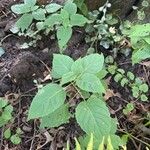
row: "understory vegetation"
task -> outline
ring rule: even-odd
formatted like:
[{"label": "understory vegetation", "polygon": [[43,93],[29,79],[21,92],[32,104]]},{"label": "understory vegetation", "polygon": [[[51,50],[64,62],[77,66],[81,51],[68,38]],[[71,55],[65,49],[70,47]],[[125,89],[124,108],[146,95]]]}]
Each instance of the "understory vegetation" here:
[{"label": "understory vegetation", "polygon": [[[10,29],[11,33],[19,38],[23,37],[27,40],[19,46],[20,50],[24,50],[32,48],[36,49],[38,41],[42,41],[43,37],[56,41],[57,48],[57,52],[52,54],[52,59],[46,81],[41,82],[35,78],[34,82],[36,93],[32,98],[25,114],[26,122],[31,123],[36,122],[38,132],[49,131],[49,129],[59,129],[72,124],[73,121],[81,132],[70,137],[70,135],[64,135],[67,137],[63,145],[63,149],[90,150],[104,150],[133,149],[129,145],[133,142],[136,148],[150,150],[150,92],[150,74],[145,78],[136,73],[132,68],[136,67],[140,65],[146,66],[148,71],[150,68],[150,23],[142,23],[146,15],[144,9],[150,6],[149,1],[143,0],[142,4],[142,8],[132,7],[137,13],[137,21],[122,20],[116,15],[109,11],[112,4],[108,1],[97,10],[89,11],[83,0],[68,0],[62,4],[53,2],[43,5],[39,5],[36,0],[23,0],[25,2],[11,6],[11,11],[17,16],[17,20]],[[16,109],[6,96],[0,98],[0,126],[4,141],[9,141],[10,145],[18,145],[22,143],[22,138],[23,132],[20,126],[14,129],[16,123],[15,118],[15,113]],[[73,58],[66,54],[68,47],[73,36],[76,31],[85,35],[83,40],[87,46],[86,51],[86,55],[77,58]],[[118,98],[117,104],[122,101],[123,105],[119,104],[117,110],[113,110],[112,105],[115,107],[115,103],[111,99],[112,106],[109,100],[114,97]],[[119,61],[120,59],[129,60],[130,66],[123,67]],[[5,55],[5,49],[2,48],[2,42],[6,39],[2,39],[0,45],[0,56]],[[127,91],[126,97],[112,88],[114,87],[120,88],[123,94]],[[126,118],[131,124],[125,128]],[[122,114],[123,118],[121,121],[117,114]],[[141,130],[140,135],[135,135],[137,130]],[[38,144],[37,149],[43,149]],[[111,86],[111,82],[114,82],[113,86]],[[43,147],[50,142],[48,141]],[[46,67],[45,63],[41,61]]]}]

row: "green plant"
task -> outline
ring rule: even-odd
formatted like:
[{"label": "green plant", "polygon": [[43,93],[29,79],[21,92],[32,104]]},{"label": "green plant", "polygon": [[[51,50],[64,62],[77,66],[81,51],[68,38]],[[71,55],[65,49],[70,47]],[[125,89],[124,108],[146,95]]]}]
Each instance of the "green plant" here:
[{"label": "green plant", "polygon": [[111,4],[107,1],[105,5],[99,8],[100,9],[89,13],[90,22],[86,27],[86,31],[88,34],[86,38],[86,42],[89,43],[91,43],[91,47],[93,47],[95,43],[100,43],[98,44],[102,46],[106,49],[110,49],[113,46],[118,43],[122,40],[122,36],[120,35],[118,31],[115,27],[116,24],[118,24],[118,19],[113,16],[115,15],[111,14],[107,14],[107,10],[110,6],[111,8]]},{"label": "green plant", "polygon": [[148,101],[147,92],[148,94],[149,89],[148,85],[143,81],[140,78],[136,77],[135,76],[132,72],[128,71],[126,73],[123,69],[117,68],[117,66],[115,65],[109,65],[107,69],[109,73],[111,73],[114,77],[114,81],[121,84],[122,88],[123,87],[127,86],[131,88],[132,94],[133,97],[141,100],[142,101]]},{"label": "green plant", "polygon": [[20,136],[22,133],[21,129],[19,128],[17,128],[16,133],[12,135],[11,130],[9,127],[6,131],[5,129],[4,135],[5,139],[9,139],[13,144],[17,145],[21,143],[21,140]]},{"label": "green plant", "polygon": [[124,109],[123,108],[123,112],[126,116],[127,115],[132,111],[135,109],[133,108],[135,108],[133,103],[128,103]]},{"label": "green plant", "polygon": [[148,24],[141,24],[131,25],[127,28],[123,30],[123,34],[130,38],[131,42],[131,45],[134,51],[133,50],[132,59],[132,63],[134,64],[139,63],[139,62],[148,58],[150,58],[150,49],[149,51],[150,47],[150,23],[146,23]]},{"label": "green plant", "polygon": [[74,2],[82,13],[86,16],[88,13],[88,9],[85,3],[83,2],[86,0],[74,0]]},{"label": "green plant", "polygon": [[8,105],[8,101],[1,98],[0,99],[0,127],[4,126],[5,125],[10,121],[12,120],[10,119],[14,118],[12,116],[13,108],[9,103]]},{"label": "green plant", "polygon": [[[35,35],[41,31],[45,31],[45,34],[47,34],[51,31],[56,31],[57,38],[58,40],[58,44],[61,51],[65,49],[66,45],[71,37],[72,35],[72,28],[75,26],[84,26],[87,21],[89,20],[82,15],[77,13],[77,5],[70,0],[69,0],[62,6],[58,4],[54,3],[51,3],[45,6],[40,7],[36,5],[36,0],[24,0],[24,4],[20,4],[14,5],[11,8],[14,13],[18,14],[22,14],[21,18],[16,22],[16,26],[22,31],[24,36],[25,35],[31,37],[36,37]],[[33,30],[33,26],[36,26],[36,29]],[[24,33],[25,31],[26,29],[26,33]]]},{"label": "green plant", "polygon": [[[79,59],[75,61],[68,56],[58,54],[54,54],[52,72],[52,77],[59,83],[51,83],[47,85],[40,89],[34,98],[29,109],[28,120],[38,118],[40,118],[41,123],[41,127],[57,127],[64,123],[69,122],[69,117],[75,117],[77,121],[81,128],[85,131],[88,136],[93,132],[94,137],[100,139],[104,136],[110,135],[115,136],[116,129],[116,123],[110,116],[110,114],[105,102],[103,101],[102,94],[105,93],[105,87],[102,81],[103,76],[99,77],[99,73],[102,71],[104,63],[104,58],[103,54],[99,55],[100,54],[92,54]],[[69,101],[66,97],[68,87],[74,87],[76,93],[80,95],[81,102],[80,102],[75,110],[75,114],[70,114],[69,109]],[[86,97],[85,97],[83,93],[86,93]],[[88,92],[88,97],[87,95]]]},{"label": "green plant", "polygon": [[134,6],[133,5],[133,9],[137,11],[137,14],[138,22],[141,21],[142,21],[146,18],[145,9],[148,8],[150,3],[148,2],[150,1],[144,0],[143,0],[141,4],[143,6],[141,8]]}]

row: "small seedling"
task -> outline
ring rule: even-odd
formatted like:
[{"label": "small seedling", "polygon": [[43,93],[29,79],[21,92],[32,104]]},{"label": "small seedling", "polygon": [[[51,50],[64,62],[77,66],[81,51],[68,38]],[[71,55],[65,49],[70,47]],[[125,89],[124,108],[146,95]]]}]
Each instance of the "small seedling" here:
[{"label": "small seedling", "polygon": [[134,104],[132,103],[128,103],[126,107],[125,108],[124,110],[123,108],[123,112],[126,116],[127,115],[132,111],[134,110]]},{"label": "small seedling", "polygon": [[7,124],[13,117],[12,116],[13,108],[9,103],[8,105],[8,101],[4,99],[0,98],[0,127],[1,127]]},{"label": "small seedling", "polygon": [[134,25],[126,29],[124,29],[123,34],[127,36],[129,39],[130,37],[132,47],[134,50],[133,54],[132,55],[132,63],[135,64],[140,62],[145,59],[150,58],[150,52],[149,54],[150,44],[150,35],[149,37],[150,31],[150,23],[146,23],[148,24],[140,24],[142,25],[138,24]]},{"label": "small seedling", "polygon": [[9,127],[6,131],[5,129],[4,135],[5,139],[6,139],[10,140],[13,144],[17,145],[21,143],[21,140],[20,136],[22,133],[21,129],[19,128],[18,127],[15,134],[12,134],[12,132],[10,128]]},{"label": "small seedling", "polygon": [[[118,83],[123,87],[127,86],[131,88],[132,94],[133,97],[141,100],[142,101],[148,101],[147,92],[148,94],[149,89],[148,85],[143,81],[140,78],[136,77],[135,76],[132,72],[128,71],[127,73],[122,69],[116,67],[118,66],[111,64],[110,65],[108,65],[107,69],[110,74],[114,76],[114,81]],[[106,60],[108,64],[109,64],[110,60],[112,63],[112,58],[111,60],[107,58]]]}]

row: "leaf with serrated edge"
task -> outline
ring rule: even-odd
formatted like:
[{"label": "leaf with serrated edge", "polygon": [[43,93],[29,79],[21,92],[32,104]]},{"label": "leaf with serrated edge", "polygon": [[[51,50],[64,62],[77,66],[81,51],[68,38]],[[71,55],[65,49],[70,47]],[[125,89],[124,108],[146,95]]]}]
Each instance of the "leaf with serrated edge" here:
[{"label": "leaf with serrated edge", "polygon": [[33,18],[34,17],[30,14],[26,14],[22,15],[20,19],[16,22],[17,27],[21,29],[22,33],[25,29],[29,29],[28,28],[32,22]]},{"label": "leaf with serrated edge", "polygon": [[46,13],[44,9],[39,9],[35,11],[32,13],[32,14],[34,18],[34,19],[39,20],[45,20],[45,13]]},{"label": "leaf with serrated edge", "polygon": [[88,73],[95,74],[102,70],[104,63],[104,58],[103,54],[99,55],[101,54],[92,54],[90,55],[89,55],[83,58],[81,58],[75,61],[71,68],[72,71],[78,74],[81,73],[81,74],[84,73]]},{"label": "leaf with serrated edge", "polygon": [[36,118],[38,118],[46,116],[50,114],[60,107],[64,102],[66,98],[66,94],[62,87],[56,84],[49,84],[47,85],[38,91],[38,92],[34,98],[31,104],[29,111],[28,120]]},{"label": "leaf with serrated edge", "polygon": [[45,8],[48,13],[53,13],[57,11],[61,8],[62,8],[62,6],[58,4],[54,3],[50,3],[52,4],[48,4]]},{"label": "leaf with serrated edge", "polygon": [[11,8],[12,11],[17,14],[22,14],[27,13],[31,11],[31,7],[30,9],[29,5],[25,4],[15,4],[17,5],[13,5]]},{"label": "leaf with serrated edge", "polygon": [[30,6],[34,6],[35,5],[37,0],[24,0],[24,3]]},{"label": "leaf with serrated edge", "polygon": [[74,61],[73,60],[73,59],[68,56],[59,54],[54,54],[52,72],[52,76],[57,79],[57,78],[61,78],[63,75],[68,73],[69,71],[70,73],[71,67]]},{"label": "leaf with serrated edge", "polygon": [[68,122],[71,115],[70,114],[68,110],[68,105],[63,105],[59,107],[59,108],[49,115],[42,118],[41,121],[41,128],[47,127],[51,128],[52,127],[56,127],[60,126],[60,125]]},{"label": "leaf with serrated edge", "polygon": [[70,19],[70,24],[73,26],[84,26],[85,24],[86,22],[87,24],[88,19],[87,21],[87,17],[86,19],[83,15],[77,14],[75,14],[71,16]]},{"label": "leaf with serrated edge", "polygon": [[108,108],[107,107],[105,103],[100,99],[95,97],[91,97],[89,100],[82,102],[77,106],[75,115],[78,123],[83,130],[84,130],[89,136],[92,132],[94,136],[100,138],[98,137],[103,137],[104,135],[108,135],[110,133],[111,125],[111,119]]},{"label": "leaf with serrated edge", "polygon": [[61,14],[53,14],[49,16],[48,16],[46,20],[44,21],[44,25],[50,27],[52,27],[57,24],[61,24],[62,23],[62,19],[60,15]]},{"label": "leaf with serrated edge", "polygon": [[148,58],[150,58],[150,45],[149,44],[145,44],[145,46],[141,49],[137,51],[134,53],[133,52],[132,59],[132,63],[134,64],[139,63],[139,62]]},{"label": "leaf with serrated edge", "polygon": [[77,10],[77,8],[76,4],[75,4],[71,2],[67,2],[64,7],[64,11],[65,10],[71,15],[76,14]]},{"label": "leaf with serrated edge", "polygon": [[66,46],[72,35],[72,28],[70,27],[66,27],[60,26],[57,31],[57,36],[59,47],[61,50]]},{"label": "leaf with serrated edge", "polygon": [[70,82],[74,81],[77,77],[77,75],[72,72],[68,72],[68,73],[63,75],[61,81],[61,85],[63,85]]},{"label": "leaf with serrated edge", "polygon": [[96,75],[88,73],[86,73],[84,74],[76,80],[76,82],[77,86],[83,90],[88,92],[99,93],[105,93],[105,89],[103,85],[100,80]]}]

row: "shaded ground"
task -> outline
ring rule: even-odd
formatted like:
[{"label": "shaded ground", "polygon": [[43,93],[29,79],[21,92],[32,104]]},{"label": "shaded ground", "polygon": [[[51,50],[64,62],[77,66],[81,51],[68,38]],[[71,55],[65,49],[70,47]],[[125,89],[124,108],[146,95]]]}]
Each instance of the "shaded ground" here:
[{"label": "shaded ground", "polygon": [[[63,125],[61,127],[53,129],[40,131],[38,128],[39,123],[38,120],[27,122],[27,111],[34,95],[37,90],[37,86],[33,81],[37,79],[38,83],[44,84],[51,81],[49,80],[44,80],[50,72],[51,68],[52,55],[59,52],[57,46],[56,41],[51,40],[47,37],[43,37],[42,41],[38,41],[36,48],[32,48],[24,50],[20,49],[18,45],[22,44],[25,39],[11,34],[9,31],[11,24],[16,20],[10,11],[10,6],[18,1],[1,0],[0,5],[0,38],[3,42],[2,41],[2,46],[5,50],[5,54],[0,58],[0,97],[6,97],[13,106],[14,106],[15,110],[13,115],[15,116],[15,120],[13,124],[8,124],[7,127],[11,127],[11,129],[15,131],[18,126],[22,129],[23,133],[21,136],[22,141],[20,145],[15,146],[9,141],[4,139],[2,133],[4,129],[0,129],[0,149],[11,150],[33,150],[37,149],[44,150],[62,149],[63,145],[64,147],[67,140],[73,141],[72,140],[75,136],[79,136],[84,134],[72,118],[69,124]],[[117,94],[107,100],[110,111],[112,115],[117,117],[120,123],[118,127],[120,131],[119,134],[121,134],[123,129],[125,129],[136,137],[128,143],[128,150],[145,149],[141,141],[134,139],[137,138],[150,143],[150,136],[146,131],[146,135],[143,129],[137,125],[145,121],[144,117],[147,112],[150,111],[150,103],[142,103],[133,99],[130,92],[128,88],[122,88],[109,77],[109,87]],[[85,55],[88,47],[84,40],[85,36],[81,29],[75,29],[74,34],[65,53],[70,56],[76,59]],[[130,70],[135,73],[135,75],[143,78],[150,86],[150,69],[143,65],[137,65],[133,67],[130,60],[119,54],[116,61],[117,61],[120,67],[126,70]],[[134,101],[136,108],[129,116],[125,117],[122,112],[122,110],[126,105],[129,101]]]}]

